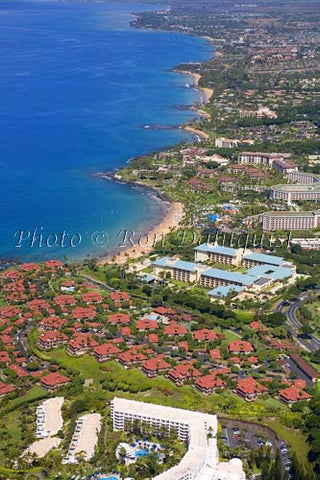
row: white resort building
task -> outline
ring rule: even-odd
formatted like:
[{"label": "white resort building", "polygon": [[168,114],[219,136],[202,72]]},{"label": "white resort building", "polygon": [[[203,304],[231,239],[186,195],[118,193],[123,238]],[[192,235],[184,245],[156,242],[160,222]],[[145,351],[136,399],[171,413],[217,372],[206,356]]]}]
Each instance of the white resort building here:
[{"label": "white resort building", "polygon": [[39,405],[36,410],[36,438],[45,438],[53,436],[57,434],[63,425],[63,419],[61,411],[62,406],[64,401],[64,397],[54,397],[46,400]]},{"label": "white resort building", "polygon": [[93,457],[98,439],[98,435],[101,428],[101,415],[97,413],[90,413],[82,416],[78,418],[68,451],[62,462],[64,464],[69,463],[74,464],[78,463],[80,458],[87,461]]},{"label": "white resort building", "polygon": [[[165,257],[158,259],[153,262],[154,275],[160,278],[167,275],[174,280],[190,283],[196,283],[206,288],[215,289],[208,292],[210,298],[225,296],[232,291],[239,293],[241,290],[249,290],[255,292],[259,292],[269,287],[274,283],[280,283],[291,277],[294,279],[296,272],[295,266],[290,262],[285,261],[282,257],[257,253],[241,248],[238,249],[206,243],[195,248],[195,258],[196,262],[191,262],[183,261],[176,257],[171,258]],[[241,266],[249,270],[235,271],[217,268],[200,262],[212,262],[219,263],[233,267]]]},{"label": "white resort building", "polygon": [[219,455],[216,438],[218,425],[216,415],[202,413],[130,400],[115,397],[111,402],[111,416],[113,420],[113,428],[117,431],[124,431],[127,424],[136,421],[148,423],[155,433],[161,428],[165,427],[168,431],[175,430],[180,440],[186,442],[188,450],[179,464],[156,476],[152,480],[245,480],[245,476],[240,459],[233,459],[228,462],[219,462]]}]

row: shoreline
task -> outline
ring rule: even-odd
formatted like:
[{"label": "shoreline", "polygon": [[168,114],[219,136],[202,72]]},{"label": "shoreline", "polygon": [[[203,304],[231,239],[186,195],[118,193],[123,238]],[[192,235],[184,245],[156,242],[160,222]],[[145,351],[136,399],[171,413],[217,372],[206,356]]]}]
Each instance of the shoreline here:
[{"label": "shoreline", "polygon": [[[154,187],[142,182],[134,181],[126,181],[121,176],[121,167],[115,173],[96,174],[95,176],[106,179],[110,181],[124,183],[135,188],[141,188],[146,192],[150,191],[157,197],[162,204],[162,212],[155,221],[140,232],[137,238],[137,245],[119,246],[109,252],[98,257],[98,264],[103,265],[108,263],[123,264],[129,260],[138,258],[151,252],[156,242],[178,227],[183,217],[184,209],[184,205],[180,202],[173,201],[162,192]],[[202,99],[204,105],[208,104],[212,97],[214,90],[210,88],[198,86],[201,78],[200,74],[185,70],[179,70],[177,66],[171,71],[185,75],[191,76],[194,80],[194,87],[205,95]],[[209,134],[197,128],[197,122],[188,124],[182,124],[180,128],[193,134],[200,140],[208,141],[211,138]],[[206,120],[210,120],[211,116],[197,105],[193,105],[189,108],[194,111]]]},{"label": "shoreline", "polygon": [[145,227],[139,232],[135,232],[135,236],[132,240],[133,246],[129,240],[129,244],[122,246],[120,245],[109,252],[105,254],[100,255],[97,260],[99,265],[103,265],[107,263],[122,264],[126,263],[130,259],[136,259],[152,251],[156,243],[169,233],[174,230],[181,221],[183,217],[184,209],[182,203],[171,201],[164,193],[149,185],[142,182],[126,181],[116,174],[97,174],[96,176],[107,180],[126,184],[134,188],[142,189],[145,193],[152,192],[161,204],[162,211],[161,214],[155,217],[154,221]]}]

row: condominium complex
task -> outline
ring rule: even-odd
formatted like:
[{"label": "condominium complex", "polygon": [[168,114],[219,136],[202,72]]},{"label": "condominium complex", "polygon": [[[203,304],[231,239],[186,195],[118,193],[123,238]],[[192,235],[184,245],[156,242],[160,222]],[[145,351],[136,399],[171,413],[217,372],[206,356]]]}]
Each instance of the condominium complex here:
[{"label": "condominium complex", "polygon": [[[164,257],[155,261],[153,265],[155,275],[159,277],[168,274],[175,280],[191,283],[197,283],[205,287],[212,289],[218,287],[225,287],[234,286],[255,291],[259,291],[271,285],[273,282],[280,281],[295,275],[295,266],[290,262],[286,262],[283,258],[274,256],[251,252],[250,250],[244,251],[244,249],[233,249],[229,247],[223,247],[206,243],[195,248],[195,255],[196,263],[180,261],[180,259]],[[225,264],[232,266],[243,266],[250,269],[245,272],[236,272],[218,268],[212,268],[204,263],[200,263],[199,260],[203,262],[209,261]]]},{"label": "condominium complex", "polygon": [[319,228],[320,224],[320,211],[308,212],[309,211],[301,212],[275,212],[267,212],[262,215],[262,227],[263,231],[275,231],[280,230],[289,231],[298,230],[296,231],[308,230],[312,229]]},{"label": "condominium complex", "polygon": [[233,248],[221,246],[217,245],[218,244],[213,245],[209,243],[205,243],[195,248],[195,261],[198,262],[210,261],[224,264],[229,265],[239,265],[242,257],[241,250]]},{"label": "condominium complex", "polygon": [[277,200],[281,200],[285,201],[289,204],[293,201],[300,201],[304,200],[309,201],[314,201],[316,202],[320,200],[320,183],[319,182],[311,184],[281,184],[273,186],[270,190],[270,198]]},{"label": "condominium complex", "polygon": [[155,261],[153,264],[154,269],[154,273],[161,276],[162,272],[166,273],[170,273],[171,277],[175,280],[191,283],[198,280],[198,273],[199,266],[194,263],[190,262],[182,261],[180,259],[164,257]]},{"label": "condominium complex", "polygon": [[123,431],[133,422],[146,423],[156,435],[161,428],[169,431],[175,430],[180,440],[186,443],[188,449],[179,464],[156,476],[153,480],[245,480],[245,476],[240,459],[233,459],[228,462],[219,462],[219,455],[217,445],[217,416],[209,414],[135,401],[115,397],[111,402],[111,416],[113,420],[113,428],[117,431]]},{"label": "condominium complex", "polygon": [[317,183],[320,181],[320,179],[319,175],[298,171],[294,171],[296,172],[291,172],[288,176],[289,180],[294,183],[298,183],[306,185],[310,184]]},{"label": "condominium complex", "polygon": [[288,177],[290,181],[295,182],[294,184],[280,184],[272,187],[270,193],[270,197],[276,200],[284,200],[289,204],[293,201],[299,201],[303,200],[312,201],[316,201],[320,200],[320,177],[319,175],[296,171],[289,173]]},{"label": "condominium complex", "polygon": [[238,157],[238,163],[248,165],[262,165],[268,168],[272,168],[279,172],[283,174],[289,174],[298,170],[297,166],[292,160],[288,158],[291,155],[279,153],[248,152],[242,152]]},{"label": "condominium complex", "polygon": [[218,148],[235,148],[238,146],[239,142],[239,140],[237,139],[230,139],[222,137],[218,137],[215,141],[215,147]]}]

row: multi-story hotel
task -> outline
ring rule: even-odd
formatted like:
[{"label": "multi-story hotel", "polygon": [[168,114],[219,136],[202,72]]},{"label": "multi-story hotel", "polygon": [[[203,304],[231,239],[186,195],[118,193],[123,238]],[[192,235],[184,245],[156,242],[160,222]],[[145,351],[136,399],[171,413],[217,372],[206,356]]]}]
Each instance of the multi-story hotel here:
[{"label": "multi-story hotel", "polygon": [[294,183],[298,183],[302,184],[307,185],[320,182],[320,178],[319,175],[299,171],[295,171],[290,173],[289,172],[288,179]]},{"label": "multi-story hotel", "polygon": [[320,183],[316,183],[308,184],[309,185],[301,184],[281,184],[273,186],[270,190],[270,198],[277,200],[281,200],[285,201],[289,204],[293,201],[300,201],[304,200],[309,201],[314,201],[316,202],[320,200]]},{"label": "multi-story hotel", "polygon": [[199,283],[205,287],[212,288],[220,286],[224,286],[233,285],[243,287],[251,287],[258,278],[247,274],[243,274],[234,272],[230,272],[214,268],[210,268],[200,273]]},{"label": "multi-story hotel", "polygon": [[158,275],[162,272],[169,272],[174,280],[191,283],[198,281],[198,270],[199,266],[194,263],[179,260],[179,259],[165,257],[155,261],[153,264],[155,274]]},{"label": "multi-story hotel", "polygon": [[295,267],[292,262],[285,261],[282,257],[272,255],[268,255],[260,253],[248,252],[243,257],[242,261],[242,265],[247,268],[251,268],[257,266],[267,265],[280,268],[288,268],[295,271]]},{"label": "multi-story hotel", "polygon": [[195,261],[198,262],[212,261],[213,262],[220,263],[228,265],[239,265],[241,261],[242,255],[241,249],[237,249],[216,245],[218,244],[213,245],[209,243],[205,243],[195,248]]},{"label": "multi-story hotel", "polygon": [[[206,243],[195,248],[195,259],[205,261],[210,260],[230,265],[241,265],[251,269],[244,273],[229,271],[217,268],[210,268],[206,264],[202,263],[185,262],[178,259],[165,257],[157,260],[153,263],[154,272],[155,276],[161,277],[164,273],[169,273],[173,279],[189,283],[197,283],[205,287],[212,289],[218,287],[228,287],[232,286],[259,291],[268,286],[273,282],[280,281],[295,274],[295,267],[291,262],[287,262],[282,258],[270,255],[255,253],[248,250],[245,253],[243,248],[235,249],[213,245]],[[253,271],[253,267],[262,267]]]},{"label": "multi-story hotel", "polygon": [[154,434],[163,429],[176,432],[180,440],[187,444],[187,452],[182,459],[179,464],[156,476],[152,480],[200,480],[204,479],[217,480],[245,480],[245,476],[240,459],[233,459],[228,462],[219,462],[219,454],[217,446],[217,416],[209,414],[135,401],[115,397],[111,402],[111,416],[113,420],[113,428],[117,431],[123,431],[133,422],[140,422],[149,425]]},{"label": "multi-story hotel", "polygon": [[218,137],[215,141],[215,147],[218,148],[235,148],[238,146],[239,142],[239,140],[235,139],[230,139],[222,137]]},{"label": "multi-story hotel", "polygon": [[290,159],[288,154],[276,153],[250,152],[241,152],[238,157],[238,163],[245,165],[260,165],[264,166],[268,168],[272,168],[282,174],[287,175],[297,172],[298,168],[296,164]]},{"label": "multi-story hotel", "polygon": [[320,224],[320,211],[308,212],[287,212],[267,212],[262,215],[262,227],[263,231],[275,231],[280,230],[289,231],[298,230],[296,231],[304,230],[308,230],[318,228]]}]

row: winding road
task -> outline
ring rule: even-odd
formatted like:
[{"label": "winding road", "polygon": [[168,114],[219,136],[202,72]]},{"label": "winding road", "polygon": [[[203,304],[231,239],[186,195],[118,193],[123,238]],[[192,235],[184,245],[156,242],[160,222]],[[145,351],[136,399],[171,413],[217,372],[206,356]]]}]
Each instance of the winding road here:
[{"label": "winding road", "polygon": [[297,296],[295,301],[290,305],[288,309],[284,311],[284,308],[288,305],[286,301],[282,301],[277,307],[275,311],[279,312],[283,312],[286,316],[287,320],[286,325],[287,330],[288,330],[301,346],[310,352],[313,353],[320,349],[320,342],[315,336],[311,334],[308,339],[300,337],[298,333],[302,326],[299,320],[297,319],[296,312],[298,308],[308,297],[308,292],[304,292]]}]

